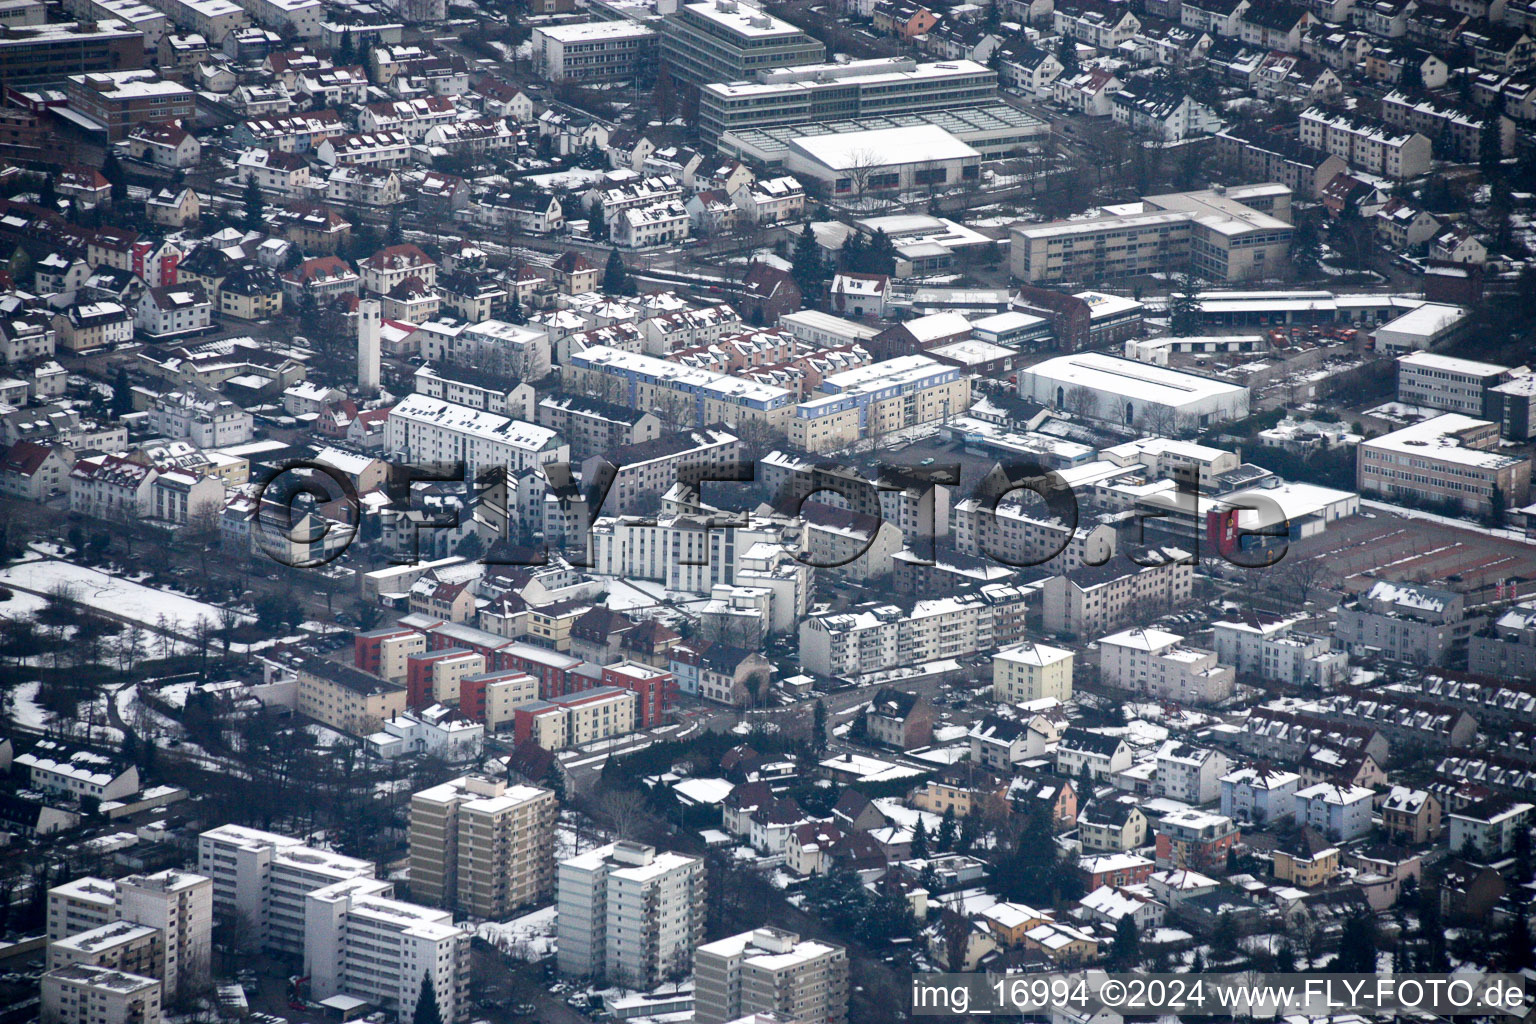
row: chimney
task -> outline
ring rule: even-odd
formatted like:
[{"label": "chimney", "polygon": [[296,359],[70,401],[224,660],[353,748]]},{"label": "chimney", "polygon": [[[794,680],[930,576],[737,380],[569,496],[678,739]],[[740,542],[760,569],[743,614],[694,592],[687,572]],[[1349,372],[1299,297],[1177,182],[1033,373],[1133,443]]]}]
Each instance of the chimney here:
[{"label": "chimney", "polygon": [[370,394],[378,392],[380,385],[380,343],[382,315],[380,301],[366,298],[358,303],[357,322],[357,384],[360,391]]}]

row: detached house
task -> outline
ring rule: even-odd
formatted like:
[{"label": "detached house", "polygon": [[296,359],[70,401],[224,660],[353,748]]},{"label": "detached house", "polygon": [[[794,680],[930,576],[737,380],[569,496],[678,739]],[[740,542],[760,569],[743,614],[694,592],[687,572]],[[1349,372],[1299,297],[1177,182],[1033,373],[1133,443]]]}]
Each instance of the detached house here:
[{"label": "detached house", "polygon": [[197,138],[182,128],[178,121],[169,121],[156,125],[142,125],[131,130],[128,135],[129,156],[158,166],[169,168],[182,168],[195,167],[201,158],[201,146]]},{"label": "detached house", "polygon": [[933,710],[926,698],[921,695],[885,687],[876,692],[865,714],[868,736],[871,741],[905,750],[926,745],[932,742]]},{"label": "detached house", "polygon": [[200,285],[189,284],[169,287],[150,287],[141,292],[135,315],[135,326],[138,331],[157,339],[199,332],[211,327],[212,303]]}]

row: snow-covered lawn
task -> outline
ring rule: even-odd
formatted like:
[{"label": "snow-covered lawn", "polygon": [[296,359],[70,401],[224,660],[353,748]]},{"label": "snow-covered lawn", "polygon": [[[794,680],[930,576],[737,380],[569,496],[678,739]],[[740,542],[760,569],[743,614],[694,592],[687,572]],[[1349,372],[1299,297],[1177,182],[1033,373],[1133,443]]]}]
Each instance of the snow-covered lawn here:
[{"label": "snow-covered lawn", "polygon": [[41,683],[37,681],[29,681],[16,686],[11,692],[11,704],[10,719],[16,724],[38,729],[46,728],[52,718],[52,714],[40,706],[37,701]]},{"label": "snow-covered lawn", "polygon": [[550,906],[532,912],[506,922],[488,922],[480,924],[477,929],[477,936],[504,952],[523,960],[536,960],[554,954],[555,947],[556,907]]},{"label": "snow-covered lawn", "polygon": [[[73,599],[86,606],[131,620],[147,627],[156,627],[163,617],[169,628],[184,635],[190,634],[200,618],[217,627],[219,612],[217,607],[183,595],[160,591],[92,569],[60,561],[40,561],[19,564],[0,572],[0,585],[11,584],[47,594],[62,582],[70,587]],[[240,615],[240,622],[251,622],[250,615]]]}]

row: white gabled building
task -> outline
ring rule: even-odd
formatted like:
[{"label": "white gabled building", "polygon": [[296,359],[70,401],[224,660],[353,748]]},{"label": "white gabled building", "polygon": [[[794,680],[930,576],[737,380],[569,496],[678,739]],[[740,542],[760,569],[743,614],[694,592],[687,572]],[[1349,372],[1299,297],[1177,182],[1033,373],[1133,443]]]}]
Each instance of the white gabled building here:
[{"label": "white gabled building", "polygon": [[1231,763],[1226,755],[1217,750],[1192,746],[1177,740],[1167,740],[1158,751],[1156,761],[1156,787],[1161,795],[1193,805],[1200,805],[1218,800],[1222,792],[1221,782]]},{"label": "white gabled building", "polygon": [[619,211],[610,223],[610,232],[614,243],[630,248],[642,248],[679,242],[690,237],[691,223],[687,209],[681,201],[670,200],[641,207],[631,207]]},{"label": "white gabled building", "polygon": [[118,799],[137,793],[140,785],[137,766],[121,764],[104,755],[85,750],[73,750],[51,740],[42,740],[31,750],[14,758],[13,764],[25,769],[31,786],[45,792],[104,801]]},{"label": "white gabled building", "polygon": [[1220,778],[1220,805],[1221,813],[1238,821],[1261,825],[1294,815],[1295,802],[1294,798],[1302,779],[1295,772],[1244,766]]},{"label": "white gabled building", "polygon": [[778,177],[758,180],[751,184],[737,189],[731,198],[749,223],[770,224],[798,219],[803,213],[805,201],[805,190],[799,180],[792,176],[786,175]]},{"label": "white gabled building", "polygon": [[419,394],[405,397],[391,409],[387,422],[386,449],[398,457],[414,461],[465,462],[468,479],[475,479],[484,470],[497,466],[514,474],[548,463],[569,461],[569,447],[554,430]]},{"label": "white gabled building", "polygon": [[1105,684],[1156,698],[1194,705],[1214,704],[1232,695],[1236,675],[1229,666],[1219,665],[1216,652],[1185,647],[1181,636],[1157,629],[1132,628],[1100,639],[1100,677]]}]

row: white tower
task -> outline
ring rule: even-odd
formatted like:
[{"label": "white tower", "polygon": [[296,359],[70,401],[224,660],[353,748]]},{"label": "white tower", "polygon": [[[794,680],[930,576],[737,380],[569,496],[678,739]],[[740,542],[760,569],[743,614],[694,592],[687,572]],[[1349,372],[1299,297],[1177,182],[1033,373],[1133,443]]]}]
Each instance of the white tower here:
[{"label": "white tower", "polygon": [[380,385],[380,363],[382,311],[380,301],[367,299],[359,302],[357,321],[357,383],[360,390],[366,393],[378,392]]}]

